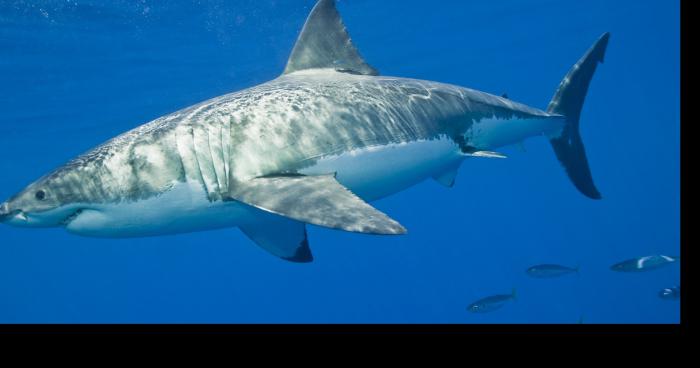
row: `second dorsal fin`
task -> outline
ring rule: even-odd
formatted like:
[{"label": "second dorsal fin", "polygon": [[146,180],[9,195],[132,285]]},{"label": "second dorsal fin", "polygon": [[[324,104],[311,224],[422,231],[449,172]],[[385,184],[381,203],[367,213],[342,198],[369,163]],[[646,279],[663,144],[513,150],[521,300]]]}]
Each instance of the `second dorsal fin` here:
[{"label": "second dorsal fin", "polygon": [[288,74],[300,70],[322,68],[333,68],[340,71],[366,75],[378,75],[378,71],[365,62],[354,45],[338,12],[335,5],[335,0],[319,0],[311,12],[298,38],[283,74]]}]

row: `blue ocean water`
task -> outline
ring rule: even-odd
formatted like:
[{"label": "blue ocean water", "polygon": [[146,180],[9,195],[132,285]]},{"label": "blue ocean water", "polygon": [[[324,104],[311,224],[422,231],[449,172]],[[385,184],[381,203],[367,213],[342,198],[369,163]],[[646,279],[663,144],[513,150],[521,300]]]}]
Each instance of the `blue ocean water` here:
[{"label": "blue ocean water", "polygon": [[[560,0],[442,1],[392,0],[344,0],[337,5],[362,55],[383,74],[447,82],[498,94],[507,93],[511,99],[544,109],[565,73],[605,30],[612,34],[606,58],[594,77],[581,118],[581,129],[595,180],[604,200],[587,200],[570,184],[544,137],[528,141],[525,152],[507,148],[508,160],[467,160],[451,190],[430,180],[374,204],[409,228],[408,236],[376,237],[309,227],[309,236],[315,259],[312,264],[291,264],[267,254],[235,229],[141,239],[113,240],[82,238],[58,229],[24,229],[0,226],[0,323],[78,322],[329,323],[579,323],[679,323],[680,303],[659,299],[657,291],[680,283],[679,265],[639,274],[614,273],[608,266],[625,259],[652,254],[680,255],[680,68],[679,1],[650,0],[584,1]],[[264,82],[279,76],[314,0],[150,1],[0,0],[0,197],[4,199],[71,158],[120,133],[165,114],[210,98]],[[529,278],[524,270],[539,262],[580,266],[580,274],[545,280]],[[465,309],[471,302],[490,295],[509,293],[515,287],[518,299],[489,314],[471,314]]]}]

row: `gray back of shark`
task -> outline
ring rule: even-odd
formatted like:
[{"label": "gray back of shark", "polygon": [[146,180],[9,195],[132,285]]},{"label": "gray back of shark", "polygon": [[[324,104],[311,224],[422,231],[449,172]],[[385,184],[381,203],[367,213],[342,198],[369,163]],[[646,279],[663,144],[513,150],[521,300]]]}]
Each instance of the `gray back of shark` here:
[{"label": "gray back of shark", "polygon": [[593,183],[579,132],[579,116],[589,83],[598,63],[602,62],[610,34],[604,34],[567,74],[545,112],[505,98],[445,83],[382,76],[360,56],[331,0],[320,0],[309,15],[283,74],[271,81],[245,90],[221,96],[162,117],[119,136],[73,160],[36,181],[0,206],[0,221],[11,225],[30,227],[62,226],[78,235],[98,237],[138,237],[237,227],[264,249],[281,258],[296,262],[312,261],[305,224],[361,233],[391,235],[404,234],[407,230],[396,221],[367,203],[398,192],[431,177],[450,188],[465,158],[505,158],[492,150],[543,135],[549,138],[557,156],[575,186],[588,198],[601,198]]}]

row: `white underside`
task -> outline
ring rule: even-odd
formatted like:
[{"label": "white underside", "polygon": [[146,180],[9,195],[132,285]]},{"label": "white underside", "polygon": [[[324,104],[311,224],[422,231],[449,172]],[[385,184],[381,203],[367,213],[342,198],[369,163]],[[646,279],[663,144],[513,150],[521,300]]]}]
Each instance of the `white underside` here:
[{"label": "white underside", "polygon": [[66,229],[70,232],[84,236],[105,237],[134,237],[151,236],[209,230],[234,226],[249,211],[237,202],[210,202],[201,184],[194,182],[176,183],[169,191],[159,196],[140,201],[118,204],[91,205],[67,225]]},{"label": "white underside", "polygon": [[337,173],[336,179],[355,194],[367,201],[373,201],[396,193],[455,166],[464,158],[459,152],[459,147],[450,139],[444,137],[440,139],[376,146],[355,150],[336,155],[323,158],[314,165],[301,171],[304,175],[320,175],[332,173]]},{"label": "white underside", "polygon": [[[93,206],[86,209],[66,226],[67,230],[80,235],[99,237],[127,237],[150,236],[198,231],[237,226],[251,219],[256,214],[248,207],[236,202],[208,201],[202,185],[196,182],[176,183],[169,191],[157,197],[130,203]],[[448,138],[371,147],[323,158],[314,165],[303,170],[302,174],[309,175],[337,173],[337,180],[366,201],[372,201],[395,193],[416,184],[421,181],[455,167],[463,159],[457,146]]]},{"label": "white underside", "polygon": [[496,149],[500,147],[516,144],[530,137],[542,135],[552,138],[560,134],[565,122],[563,117],[560,119],[555,118],[525,119],[484,119],[476,123],[466,132],[465,137],[470,144],[481,149]]}]

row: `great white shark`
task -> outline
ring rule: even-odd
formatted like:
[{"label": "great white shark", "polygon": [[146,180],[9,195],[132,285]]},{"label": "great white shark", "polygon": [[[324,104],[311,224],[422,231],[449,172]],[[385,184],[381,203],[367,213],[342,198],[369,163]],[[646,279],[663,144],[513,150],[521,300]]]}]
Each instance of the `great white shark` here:
[{"label": "great white shark", "polygon": [[71,233],[94,237],[140,237],[238,227],[254,242],[274,255],[293,262],[309,262],[313,259],[307,239],[306,224],[362,233],[391,235],[407,233],[403,226],[367,203],[396,193],[431,177],[446,186],[452,186],[461,163],[468,157],[505,158],[494,150],[537,136],[546,136],[575,187],[593,200],[601,197],[593,182],[579,130],[579,118],[588,87],[598,63],[602,63],[610,35],[605,32],[565,76],[546,111],[530,107],[507,98],[444,83],[382,76],[362,58],[349,36],[333,0],[319,0],[309,15],[282,75],[267,83],[212,99],[162,117],[116,137],[47,174],[0,205],[0,221],[10,225],[28,227],[64,227]]}]

